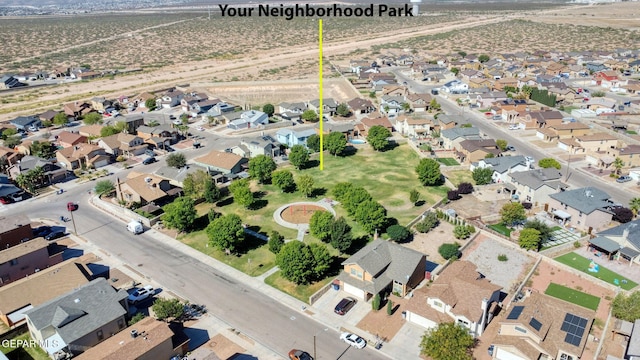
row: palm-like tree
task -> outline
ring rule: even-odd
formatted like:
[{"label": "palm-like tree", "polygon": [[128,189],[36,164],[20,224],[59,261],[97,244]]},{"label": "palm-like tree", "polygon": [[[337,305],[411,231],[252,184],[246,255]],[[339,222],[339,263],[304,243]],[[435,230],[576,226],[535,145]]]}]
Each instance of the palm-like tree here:
[{"label": "palm-like tree", "polygon": [[640,212],[640,198],[639,198],[635,197],[637,198],[632,198],[629,203],[630,208],[633,212],[635,217],[636,215],[637,217],[639,210]]},{"label": "palm-like tree", "polygon": [[614,168],[615,167],[617,176],[618,175],[620,175],[621,170],[624,165],[624,161],[621,158],[617,157],[616,157],[613,163]]}]

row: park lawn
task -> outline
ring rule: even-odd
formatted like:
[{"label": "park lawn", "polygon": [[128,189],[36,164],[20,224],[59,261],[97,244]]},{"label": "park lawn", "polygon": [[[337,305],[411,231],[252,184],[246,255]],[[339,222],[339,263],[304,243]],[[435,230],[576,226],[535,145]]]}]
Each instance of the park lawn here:
[{"label": "park lawn", "polygon": [[[617,279],[621,288],[625,290],[630,290],[637,286],[638,284],[602,266],[599,266],[599,271],[596,273],[588,271],[591,260],[583,257],[573,252],[557,257],[554,260],[569,266],[580,271],[609,283],[615,285],[615,280]],[[626,280],[626,283],[625,283],[621,280]]]},{"label": "park lawn", "polygon": [[[47,354],[43,349],[36,345],[32,346],[28,346],[17,348],[12,348],[6,347],[0,344],[0,352],[6,355],[10,359],[22,359],[45,360],[50,360]],[[32,340],[28,332],[27,332],[12,339],[16,340],[27,341]],[[13,353],[9,355],[12,351]]]},{"label": "park lawn", "polygon": [[471,170],[455,170],[447,171],[445,167],[444,172],[445,175],[453,185],[457,186],[461,183],[466,183],[475,184],[475,181],[473,179]]},{"label": "park lawn", "polygon": [[489,225],[489,228],[493,229],[495,231],[508,237],[510,237],[510,234],[512,230],[501,223],[497,224]]},{"label": "park lawn", "polygon": [[281,271],[279,270],[266,278],[265,283],[308,304],[310,296],[332,281],[335,277],[331,276],[317,282],[305,285],[298,285],[284,278],[280,275]]},{"label": "park lawn", "polygon": [[576,290],[554,283],[550,283],[545,292],[546,294],[571,303],[587,308],[594,310],[598,310],[597,309],[601,298]]},{"label": "park lawn", "polygon": [[436,160],[442,164],[446,166],[455,166],[460,165],[455,159],[451,158],[437,158]]}]

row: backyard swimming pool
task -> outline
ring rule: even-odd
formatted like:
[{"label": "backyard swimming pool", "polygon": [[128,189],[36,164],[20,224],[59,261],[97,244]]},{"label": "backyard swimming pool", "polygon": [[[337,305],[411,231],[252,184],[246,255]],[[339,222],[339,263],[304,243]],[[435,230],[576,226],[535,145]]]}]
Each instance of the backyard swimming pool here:
[{"label": "backyard swimming pool", "polygon": [[357,139],[351,139],[350,138],[349,143],[354,144],[364,144],[367,143],[363,140]]}]

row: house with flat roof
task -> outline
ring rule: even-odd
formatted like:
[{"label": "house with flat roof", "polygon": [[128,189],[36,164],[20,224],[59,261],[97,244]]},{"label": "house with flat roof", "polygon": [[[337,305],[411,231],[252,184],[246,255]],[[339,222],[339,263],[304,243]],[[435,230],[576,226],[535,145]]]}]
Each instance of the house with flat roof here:
[{"label": "house with flat roof", "polygon": [[166,322],[157,320],[151,317],[147,317],[84,352],[75,358],[78,360],[119,360],[124,359],[147,360],[170,359],[176,356],[180,357],[187,353],[189,346],[189,339],[184,333],[180,327],[176,326],[182,324],[170,324]]},{"label": "house with flat roof", "polygon": [[539,169],[510,173],[508,182],[514,186],[515,190],[514,194],[518,196],[518,200],[531,203],[535,205],[548,203],[550,195],[566,189],[569,186],[561,181],[562,175],[560,171],[554,168],[548,168],[544,169]]},{"label": "house with flat roof", "polygon": [[55,264],[62,262],[62,250],[57,247],[55,243],[50,243],[42,237],[31,240],[22,242],[12,247],[2,249],[0,252],[0,286],[4,286]]},{"label": "house with flat roof", "polygon": [[562,224],[566,226],[590,233],[594,230],[600,230],[607,226],[612,220],[613,213],[610,209],[612,203],[608,194],[600,189],[593,187],[586,187],[577,189],[564,191],[549,195],[549,213]]},{"label": "house with flat roof", "polygon": [[589,337],[589,333],[595,317],[595,311],[543,294],[528,292],[523,301],[512,303],[506,310],[506,317],[499,319],[499,328],[497,337],[493,338],[494,352],[494,357],[501,359],[521,359],[525,360],[552,359],[572,359],[576,360],[581,358]]},{"label": "house with flat roof", "polygon": [[426,255],[398,244],[380,239],[375,239],[342,263],[344,267],[337,279],[342,283],[344,291],[361,299],[367,300],[380,293],[386,291],[399,294],[403,298],[425,278]]},{"label": "house with flat roof", "polygon": [[407,315],[406,320],[428,329],[436,328],[439,323],[452,321],[461,326],[467,328],[474,337],[479,337],[493,317],[495,307],[500,300],[500,292],[502,287],[492,283],[478,272],[475,264],[467,261],[454,261],[439,275],[431,285],[415,290],[406,307]]},{"label": "house with flat roof", "polygon": [[80,257],[67,260],[29,275],[0,288],[0,318],[9,328],[21,324],[25,321],[24,313],[29,310],[52,299],[69,292],[90,281],[91,275],[85,265],[96,259],[94,255],[84,255]]},{"label": "house with flat roof", "polygon": [[70,292],[35,307],[25,312],[29,333],[33,339],[44,345],[43,349],[52,357],[62,353],[78,355],[114,335],[126,327],[126,317],[128,313],[128,293],[124,290],[116,290],[103,278],[98,278]]}]

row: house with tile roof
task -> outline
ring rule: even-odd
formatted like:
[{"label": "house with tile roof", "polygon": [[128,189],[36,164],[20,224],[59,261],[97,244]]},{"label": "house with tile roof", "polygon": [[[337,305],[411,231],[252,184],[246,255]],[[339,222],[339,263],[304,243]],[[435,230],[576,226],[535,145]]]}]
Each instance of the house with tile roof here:
[{"label": "house with tile roof", "polygon": [[554,168],[548,168],[544,169],[537,169],[510,173],[508,182],[515,187],[514,195],[517,195],[518,200],[531,203],[535,205],[548,203],[550,195],[566,189],[569,186],[561,181],[562,175],[560,171]]},{"label": "house with tile roof", "polygon": [[181,189],[173,190],[169,180],[150,174],[145,173],[131,172],[125,181],[121,182],[117,178],[116,189],[117,198],[123,202],[132,203],[139,203],[143,204],[152,203],[159,204],[168,200],[173,195],[177,195]]},{"label": "house with tile roof", "polygon": [[613,213],[610,209],[612,203],[608,194],[600,189],[593,187],[587,187],[578,189],[563,191],[549,195],[549,201],[548,206],[550,215],[566,226],[590,233],[594,230],[599,230],[608,226],[612,219]]},{"label": "house with tile roof", "polygon": [[126,317],[128,313],[127,292],[123,290],[116,290],[103,278],[98,278],[68,293],[33,308],[25,312],[30,336],[40,344],[44,344],[43,350],[53,357],[61,352],[77,355],[85,351],[117,333],[126,327]]},{"label": "house with tile roof", "polygon": [[61,149],[56,152],[56,158],[59,164],[60,164],[68,170],[73,170],[85,167],[90,168],[92,167],[97,168],[110,164],[110,158],[107,154],[104,149],[96,145],[91,144],[81,143],[67,148]]},{"label": "house with tile roof", "polygon": [[589,333],[595,317],[595,311],[543,294],[528,292],[522,302],[511,303],[506,312],[506,317],[498,319],[499,325],[498,336],[493,339],[494,351],[494,356],[498,358],[521,359],[525,360],[550,359],[576,360],[581,358],[589,337]]},{"label": "house with tile roof", "polygon": [[492,319],[497,304],[500,300],[500,292],[502,287],[492,283],[478,272],[475,264],[467,261],[454,261],[428,286],[415,290],[406,307],[406,317],[407,321],[417,324],[427,329],[435,328],[440,323],[452,321],[459,325],[469,329],[470,334],[478,338]]},{"label": "house with tile roof", "polygon": [[426,255],[398,244],[380,239],[375,239],[342,263],[343,269],[338,278],[343,287],[344,291],[361,299],[368,300],[377,294],[385,292],[398,294],[403,298],[425,278]]},{"label": "house with tile roof", "polygon": [[370,113],[376,110],[375,106],[370,100],[366,99],[358,98],[354,98],[346,102],[348,106],[354,114],[365,114]]},{"label": "house with tile roof", "polygon": [[148,145],[144,143],[142,138],[138,136],[124,133],[120,133],[112,135],[100,139],[97,144],[100,148],[104,149],[106,153],[116,157],[120,156],[129,157],[140,155],[144,153],[148,148]]},{"label": "house with tile roof", "polygon": [[230,152],[223,152],[214,150],[205,155],[194,159],[194,163],[203,167],[207,168],[210,173],[219,173],[229,175],[237,174],[243,171],[243,165],[248,163],[248,159]]},{"label": "house with tile roof", "polygon": [[62,250],[53,243],[50,246],[48,241],[41,237],[22,242],[14,246],[0,250],[0,286],[4,286],[9,284],[14,281],[21,279],[36,272],[61,262],[62,260]]}]

